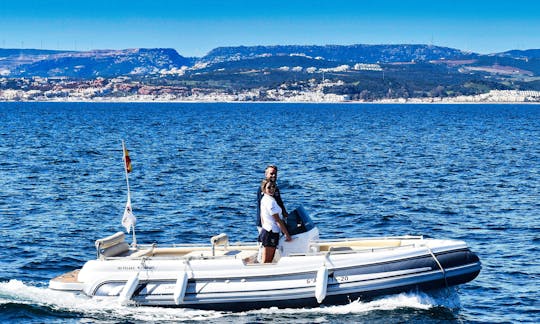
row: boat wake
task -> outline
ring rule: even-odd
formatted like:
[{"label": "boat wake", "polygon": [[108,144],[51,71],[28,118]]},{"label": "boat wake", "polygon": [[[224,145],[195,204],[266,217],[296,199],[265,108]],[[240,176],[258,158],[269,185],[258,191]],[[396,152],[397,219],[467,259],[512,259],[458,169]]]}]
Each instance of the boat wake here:
[{"label": "boat wake", "polygon": [[60,291],[55,291],[50,289],[28,285],[18,280],[11,280],[7,282],[0,282],[0,310],[8,305],[13,313],[16,304],[23,311],[28,312],[29,307],[34,309],[31,313],[39,313],[66,318],[88,318],[98,320],[115,320],[141,322],[148,321],[156,322],[178,320],[206,320],[220,318],[227,315],[227,313],[214,311],[207,311],[177,308],[143,307],[135,307],[126,306],[107,300],[91,299],[86,296]]},{"label": "boat wake", "polygon": [[455,289],[445,289],[429,294],[422,292],[412,292],[382,297],[369,302],[353,301],[347,305],[331,306],[325,306],[318,308],[292,309],[265,308],[251,311],[237,313],[176,308],[123,306],[120,302],[112,302],[108,300],[91,299],[83,295],[51,290],[47,288],[30,285],[18,280],[11,280],[7,282],[0,282],[0,308],[5,313],[10,313],[14,315],[19,312],[30,313],[37,317],[44,316],[62,318],[84,318],[98,320],[113,320],[149,322],[172,321],[199,321],[220,322],[220,319],[235,320],[248,320],[252,319],[263,320],[267,318],[276,320],[303,316],[312,320],[320,316],[334,316],[356,314],[360,315],[372,312],[404,310],[429,310],[433,308],[441,307],[451,311],[460,308],[459,297]]},{"label": "boat wake", "polygon": [[459,296],[455,288],[443,289],[429,293],[421,292],[412,292],[386,296],[375,299],[371,301],[365,301],[355,300],[346,305],[326,306],[322,306],[318,308],[290,309],[284,309],[270,308],[251,311],[246,313],[271,313],[288,314],[315,313],[332,315],[361,314],[376,311],[391,311],[405,309],[428,310],[434,308],[445,308],[451,311],[461,308],[460,303]]}]

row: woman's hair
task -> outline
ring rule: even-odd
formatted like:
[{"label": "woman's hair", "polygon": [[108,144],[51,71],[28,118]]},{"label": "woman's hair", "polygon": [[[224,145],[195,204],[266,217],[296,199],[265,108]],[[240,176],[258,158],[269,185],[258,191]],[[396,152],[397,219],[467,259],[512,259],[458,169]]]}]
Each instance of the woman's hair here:
[{"label": "woman's hair", "polygon": [[272,184],[274,188],[275,186],[276,188],[276,182],[269,179],[263,179],[261,183],[261,191],[264,192],[266,188],[266,187],[268,184]]}]

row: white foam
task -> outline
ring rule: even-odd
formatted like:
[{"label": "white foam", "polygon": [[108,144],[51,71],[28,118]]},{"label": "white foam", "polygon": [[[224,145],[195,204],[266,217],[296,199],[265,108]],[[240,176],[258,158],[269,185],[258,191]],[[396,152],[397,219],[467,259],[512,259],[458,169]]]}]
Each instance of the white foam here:
[{"label": "white foam", "polygon": [[388,311],[406,308],[427,310],[433,307],[444,307],[452,309],[459,308],[459,297],[454,289],[442,290],[433,294],[428,294],[421,292],[405,293],[383,297],[369,302],[364,302],[357,300],[346,305],[334,306],[325,306],[318,308],[290,309],[279,309],[274,307],[239,313],[197,310],[178,308],[142,307],[125,306],[116,301],[95,299],[91,299],[85,296],[28,285],[18,280],[11,280],[7,282],[0,282],[0,304],[13,303],[42,306],[61,311],[78,313],[85,317],[115,319],[133,321],[152,321],[157,322],[161,321],[188,320],[201,321],[225,317],[232,321],[231,317],[240,317],[263,314],[288,315],[308,314],[315,315],[335,315],[360,314],[375,311]]},{"label": "white foam", "polygon": [[109,319],[129,320],[136,321],[153,321],[157,322],[161,321],[182,320],[205,320],[223,317],[226,313],[214,311],[207,311],[176,308],[144,307],[137,307],[123,306],[118,301],[112,302],[109,300],[91,299],[85,296],[71,293],[51,290],[47,288],[42,288],[28,285],[18,280],[11,280],[8,282],[0,282],[0,304],[13,303],[44,306],[55,310],[69,312],[79,313],[85,316],[96,318],[105,317]]},{"label": "white foam", "polygon": [[270,314],[275,313],[284,314],[315,313],[332,315],[359,314],[380,310],[387,311],[406,308],[426,310],[436,307],[444,307],[452,309],[459,308],[459,297],[454,289],[449,288],[430,294],[419,292],[404,293],[382,297],[368,302],[364,302],[357,300],[345,305],[333,306],[324,306],[319,308],[301,309],[284,309],[270,308],[247,312],[250,313],[261,313]]}]

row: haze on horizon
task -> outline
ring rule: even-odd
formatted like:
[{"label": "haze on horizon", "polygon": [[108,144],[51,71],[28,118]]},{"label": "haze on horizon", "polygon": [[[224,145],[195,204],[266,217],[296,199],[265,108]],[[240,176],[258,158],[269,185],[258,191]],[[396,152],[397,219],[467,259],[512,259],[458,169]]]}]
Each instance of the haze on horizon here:
[{"label": "haze on horizon", "polygon": [[147,48],[175,48],[182,56],[202,56],[214,48],[222,46],[283,45],[319,45],[384,44],[429,44],[448,47],[485,54],[517,49],[540,48],[540,2],[530,0],[505,2],[459,0],[450,2],[420,0],[409,3],[404,1],[384,0],[373,3],[340,0],[328,1],[315,0],[301,1],[188,0],[184,1],[163,0],[115,1],[26,0],[14,1],[9,0],[0,2],[0,47],[72,50]]}]

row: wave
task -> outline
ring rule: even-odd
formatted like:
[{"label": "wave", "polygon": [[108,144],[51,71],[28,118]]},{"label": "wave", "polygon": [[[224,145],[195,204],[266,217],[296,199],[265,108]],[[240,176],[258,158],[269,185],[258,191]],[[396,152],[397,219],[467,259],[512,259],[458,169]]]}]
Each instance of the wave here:
[{"label": "wave", "polygon": [[19,280],[11,280],[7,282],[0,282],[0,306],[1,311],[0,321],[18,317],[24,314],[26,318],[30,314],[37,320],[47,317],[51,319],[83,318],[101,321],[118,321],[151,322],[174,321],[201,321],[216,322],[252,319],[258,321],[268,319],[281,322],[295,318],[314,319],[320,316],[363,315],[371,312],[408,310],[417,311],[427,311],[441,307],[450,311],[459,307],[459,297],[454,289],[444,290],[431,294],[420,292],[414,292],[388,296],[367,302],[356,300],[346,305],[334,306],[322,306],[318,308],[292,309],[279,309],[274,307],[236,313],[229,312],[198,310],[178,308],[170,308],[138,306],[125,306],[115,301],[99,299],[91,299],[83,295],[51,290],[47,288],[29,285]]},{"label": "wave", "polygon": [[316,314],[341,315],[369,313],[375,311],[391,311],[403,309],[428,310],[441,307],[451,310],[455,310],[461,308],[460,304],[459,297],[455,289],[451,288],[430,293],[418,292],[403,293],[381,297],[371,301],[362,301],[358,300],[352,301],[348,304],[335,306],[322,306],[318,308],[300,309],[283,309],[273,308],[263,309],[247,312],[248,313],[274,313],[282,315],[285,314],[307,314],[311,313]]},{"label": "wave", "polygon": [[188,320],[201,321],[223,317],[227,313],[211,311],[204,311],[176,308],[142,307],[123,306],[118,302],[113,302],[109,300],[91,299],[82,295],[52,290],[45,288],[28,285],[18,280],[11,280],[7,282],[0,282],[0,309],[9,308],[13,314],[18,307],[21,313],[32,313],[36,316],[48,314],[49,316],[55,314],[59,318],[71,317],[88,318],[99,320],[137,321],[150,321],[155,322],[177,320]]}]

